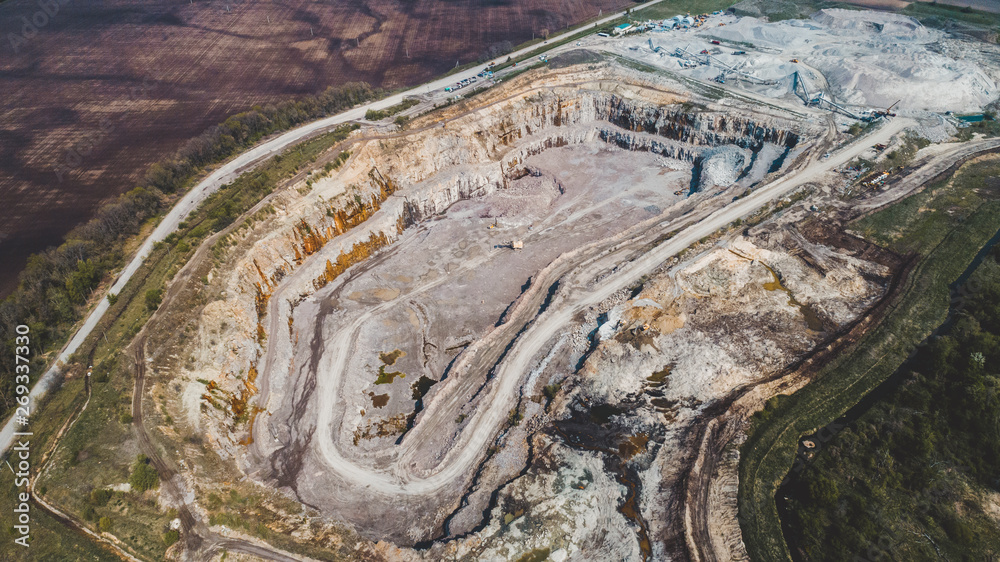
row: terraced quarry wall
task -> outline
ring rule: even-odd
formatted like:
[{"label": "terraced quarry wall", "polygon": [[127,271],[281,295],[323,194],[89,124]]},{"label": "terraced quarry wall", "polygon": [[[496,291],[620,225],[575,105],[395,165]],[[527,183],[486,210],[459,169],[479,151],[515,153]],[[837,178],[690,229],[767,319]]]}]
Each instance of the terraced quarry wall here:
[{"label": "terraced quarry wall", "polygon": [[[364,255],[396,239],[404,227],[440,213],[458,201],[490,194],[530,172],[522,165],[525,159],[551,148],[602,140],[630,150],[647,151],[694,164],[709,149],[733,144],[757,153],[767,143],[780,147],[783,154],[798,145],[800,132],[793,130],[793,123],[706,111],[686,111],[677,105],[659,105],[643,100],[641,87],[628,97],[604,90],[612,84],[597,82],[564,89],[542,90],[495,103],[441,127],[390,140],[366,142],[357,150],[345,170],[333,178],[320,180],[313,189],[329,202],[302,205],[299,216],[283,220],[291,226],[276,229],[247,256],[230,293],[255,296],[255,311],[260,300],[279,280],[332,240],[340,253],[324,261],[312,260],[311,268],[323,270],[313,277],[314,283],[297,288],[295,298],[302,298],[330,281],[347,266],[361,259],[349,257],[360,252]],[[252,318],[254,311],[244,310],[245,317]]]},{"label": "terraced quarry wall", "polygon": [[[190,388],[212,381],[199,400],[185,400],[183,415],[205,429],[214,450],[266,486],[279,489],[335,521],[347,522],[366,536],[403,545],[433,545],[435,555],[472,548],[462,537],[492,533],[493,511],[505,504],[499,490],[538,463],[560,458],[569,471],[597,478],[603,521],[619,533],[606,555],[632,556],[678,543],[664,536],[668,517],[647,505],[636,461],[648,470],[653,459],[676,454],[676,444],[663,449],[664,423],[687,423],[703,401],[724,391],[702,381],[680,386],[678,398],[652,387],[643,431],[623,436],[631,452],[599,479],[590,467],[603,449],[576,451],[543,427],[554,417],[574,417],[573,402],[587,395],[615,405],[635,399],[610,388],[595,374],[609,368],[596,357],[652,349],[690,323],[682,305],[668,303],[671,290],[720,298],[714,283],[738,269],[732,297],[768,273],[745,259],[725,259],[706,280],[663,285],[642,299],[663,302],[616,309],[628,296],[619,294],[579,318],[537,367],[502,381],[497,374],[521,333],[549,306],[561,306],[563,288],[598,283],[618,268],[616,252],[636,258],[665,237],[673,224],[726,189],[740,194],[792,154],[807,150],[819,132],[816,126],[765,113],[750,114],[717,107],[677,87],[632,80],[626,71],[608,66],[597,69],[552,71],[523,79],[411,123],[402,134],[349,139],[350,157],[341,169],[274,197],[270,214],[224,241],[235,248],[207,282],[226,291],[201,314],[202,331],[191,345],[193,363],[180,370]],[[590,531],[575,524],[561,495],[549,514],[582,542]],[[583,377],[565,388],[574,398],[542,399],[541,387],[574,373]],[[731,168],[728,182],[700,186],[700,171],[708,161]],[[506,422],[483,416],[499,391],[516,405]],[[873,290],[851,264],[840,266],[862,300]],[[832,301],[817,312],[826,322],[839,323],[855,310],[832,307]],[[788,275],[801,265],[775,250],[766,259]],[[754,376],[726,354],[730,382]],[[383,491],[358,489],[352,478],[372,474]],[[632,501],[621,504],[618,486],[631,486]],[[780,344],[790,352],[803,349],[801,338]],[[767,361],[781,364],[787,351],[773,351]],[[716,161],[718,155],[739,152],[747,158]],[[520,237],[529,251],[510,250]],[[646,530],[637,544],[634,525]],[[463,466],[459,472],[441,472],[446,466]],[[573,435],[579,424],[563,428]]]}]

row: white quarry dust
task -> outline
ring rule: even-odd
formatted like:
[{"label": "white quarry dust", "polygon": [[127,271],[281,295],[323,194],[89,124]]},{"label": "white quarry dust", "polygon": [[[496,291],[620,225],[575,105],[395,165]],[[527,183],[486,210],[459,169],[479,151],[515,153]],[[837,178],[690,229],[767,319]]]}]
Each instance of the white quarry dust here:
[{"label": "white quarry dust", "polygon": [[729,145],[706,151],[702,165],[700,181],[700,186],[702,190],[712,189],[718,187],[728,187],[736,182],[743,170],[750,160],[749,151],[733,145]]},{"label": "white quarry dust", "polygon": [[502,491],[501,500],[491,514],[490,523],[472,539],[453,542],[433,556],[445,559],[515,560],[534,550],[550,549],[550,560],[575,560],[596,555],[603,560],[640,560],[641,555],[634,531],[617,511],[619,500],[626,490],[609,475],[597,455],[572,449],[562,444],[550,442],[543,438],[539,444],[546,447],[545,455],[555,465],[560,467],[558,471],[531,474],[516,480]]},{"label": "white quarry dust", "polygon": [[[741,66],[741,70],[759,79],[777,81],[773,86],[743,84],[739,86],[772,97],[792,96],[792,74],[798,71],[812,97],[825,89],[839,103],[861,108],[884,109],[899,100],[898,112],[975,112],[997,98],[1000,73],[996,65],[996,45],[957,39],[941,31],[924,27],[915,19],[896,13],[839,9],[823,9],[807,20],[792,20],[770,23],[758,18],[727,15],[713,16],[699,29],[655,32],[611,43],[612,49],[669,69],[705,80],[714,79],[723,70],[716,64],[683,69],[678,58],[673,55],[675,48],[685,48],[693,54],[707,49],[724,64]],[[662,49],[656,53],[650,51],[648,41]],[[738,50],[746,51],[745,55],[732,54]],[[711,40],[719,40],[722,45],[712,45]]]}]

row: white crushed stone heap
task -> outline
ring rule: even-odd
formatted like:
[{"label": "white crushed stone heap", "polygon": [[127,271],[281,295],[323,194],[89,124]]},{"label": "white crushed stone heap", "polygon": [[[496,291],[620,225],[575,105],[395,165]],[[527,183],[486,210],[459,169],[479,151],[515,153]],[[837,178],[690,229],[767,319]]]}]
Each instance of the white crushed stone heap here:
[{"label": "white crushed stone heap", "polygon": [[743,170],[750,160],[749,151],[733,145],[728,145],[715,148],[706,152],[702,165],[699,187],[703,190],[708,190],[716,187],[725,188],[736,182]]},{"label": "white crushed stone heap", "polygon": [[[772,87],[762,90],[767,96],[791,95],[792,73],[799,72],[813,92],[825,86],[813,70],[821,71],[829,85],[829,89],[839,103],[875,109],[888,107],[899,99],[898,110],[906,112],[972,112],[980,110],[999,96],[1000,71],[990,57],[992,46],[958,40],[939,30],[926,28],[913,18],[896,13],[825,8],[806,20],[791,20],[772,23],[753,17],[718,16],[724,27],[713,24],[692,33],[672,32],[654,34],[653,43],[666,49],[661,57],[679,66],[678,59],[669,55],[679,45],[694,53],[709,48],[725,64],[738,65],[760,79],[780,81],[777,91]],[[684,71],[703,79],[711,79],[721,70],[713,64]],[[729,47],[716,48],[709,40],[716,38],[724,42],[748,46],[745,55],[733,55]]]}]

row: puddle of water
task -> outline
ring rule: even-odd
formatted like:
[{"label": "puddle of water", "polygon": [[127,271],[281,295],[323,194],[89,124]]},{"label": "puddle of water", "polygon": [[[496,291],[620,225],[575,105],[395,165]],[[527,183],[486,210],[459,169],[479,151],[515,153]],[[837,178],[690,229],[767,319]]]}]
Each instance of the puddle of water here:
[{"label": "puddle of water", "polygon": [[418,380],[411,385],[412,395],[412,400],[420,400],[425,396],[432,386],[438,382],[425,376],[421,376]]},{"label": "puddle of water", "polygon": [[629,459],[645,450],[649,442],[649,437],[646,433],[626,437],[618,430],[607,426],[603,423],[597,426],[598,418],[605,418],[626,411],[626,409],[603,404],[590,408],[588,413],[576,412],[572,418],[555,422],[555,429],[563,438],[566,443],[576,448],[603,453],[604,457],[605,467],[626,490],[626,495],[618,507],[618,511],[636,526],[637,536],[643,561],[652,560],[652,552],[647,523],[642,515],[639,503],[641,483],[635,468],[628,463]]},{"label": "puddle of water", "polygon": [[389,398],[389,393],[377,395],[373,392],[369,392],[368,394],[372,401],[373,406],[381,409],[383,407],[388,404]]},{"label": "puddle of water", "polygon": [[391,372],[387,372],[384,365],[379,367],[379,374],[375,382],[376,385],[389,384],[393,382],[396,377],[405,378],[405,374],[401,372],[397,371]]},{"label": "puddle of water", "polygon": [[388,353],[383,352],[379,354],[379,358],[386,366],[390,366],[394,364],[398,359],[406,356],[406,353],[401,350],[397,349],[393,351]]},{"label": "puddle of water", "polygon": [[518,558],[516,562],[543,562],[549,559],[550,548],[545,548],[543,549],[534,549]]},{"label": "puddle of water", "polygon": [[630,437],[618,445],[619,454],[624,460],[628,460],[646,450],[649,439],[648,433],[641,433]]},{"label": "puddle of water", "polygon": [[670,375],[673,367],[672,363],[664,366],[661,370],[653,372],[651,376],[646,379],[651,384],[648,386],[655,388],[659,388],[663,386],[667,383],[667,379]]},{"label": "puddle of water", "polygon": [[604,425],[608,423],[613,416],[619,415],[625,412],[625,409],[608,404],[598,404],[589,409],[589,413],[591,420],[597,424]]},{"label": "puddle of water", "polygon": [[776,272],[770,266],[762,263],[772,276],[772,281],[763,284],[764,289],[768,291],[773,291],[780,290],[785,292],[789,298],[788,303],[789,305],[797,307],[803,316],[809,330],[819,332],[823,331],[823,323],[818,314],[810,305],[799,302],[788,288],[784,286]]}]

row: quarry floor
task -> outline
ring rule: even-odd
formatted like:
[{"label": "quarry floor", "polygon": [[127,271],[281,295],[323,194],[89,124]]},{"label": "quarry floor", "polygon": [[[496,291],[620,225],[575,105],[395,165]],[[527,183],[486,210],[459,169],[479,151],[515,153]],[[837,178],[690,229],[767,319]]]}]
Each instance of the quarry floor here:
[{"label": "quarry floor", "polygon": [[[600,362],[589,358],[587,312],[625,298],[621,292],[685,248],[773,198],[781,196],[854,157],[865,146],[858,143],[828,159],[790,175],[727,207],[725,196],[713,197],[695,213],[684,195],[690,176],[685,164],[600,144],[551,149],[524,162],[534,172],[495,194],[456,204],[408,232],[389,250],[298,305],[290,321],[292,377],[282,385],[311,392],[286,392],[268,401],[268,415],[258,416],[253,457],[286,467],[277,481],[308,506],[343,517],[365,532],[404,544],[474,532],[484,526],[482,511],[496,504],[479,492],[485,484],[475,481],[485,448],[494,443],[493,481],[510,480],[533,462],[511,434],[522,430],[504,426],[518,412],[536,423],[549,416],[530,400],[577,365]],[[723,396],[730,387],[761,377],[737,357],[773,371],[820,338],[797,310],[766,285],[774,281],[767,267],[744,268],[760,258],[745,259],[739,249],[702,254],[702,261],[678,265],[679,271],[695,270],[674,285],[657,275],[658,287],[650,296],[654,306],[679,308],[675,321],[650,318],[666,337],[688,312],[692,326],[739,328],[740,353],[703,347],[705,331],[682,331],[674,391],[648,410],[657,420],[630,437],[659,433],[660,445],[668,443],[646,459],[650,488],[659,488],[663,467],[675,463],[684,430],[662,427],[694,418],[702,403]],[[627,557],[651,555],[652,547],[627,532],[631,525],[654,526],[662,537],[665,517],[644,494],[646,515],[636,502],[634,519],[610,515],[607,522],[623,532],[602,555],[628,551]],[[589,380],[579,400],[620,404],[632,395],[615,386],[614,366],[584,367],[602,372],[603,381]],[[733,305],[703,308],[677,296],[714,296],[717,290],[757,309],[754,319],[725,320]],[[672,363],[656,350],[660,341],[651,331],[648,346],[639,345],[641,363]],[[824,316],[833,326],[848,319],[859,309],[825,302]],[[637,387],[664,365],[637,366],[625,388]],[[874,138],[887,140],[910,122],[902,119],[885,125]],[[562,463],[574,471],[589,455],[561,450]],[[623,243],[607,244],[636,224],[648,229]],[[859,306],[878,291],[864,283],[852,297]],[[620,504],[613,479],[600,494],[612,496],[603,509]],[[822,297],[804,281],[797,291],[819,305]],[[690,226],[666,244],[653,238],[681,226]],[[790,326],[777,319],[788,314],[802,328],[780,337]],[[518,301],[526,286],[539,287],[530,301]],[[637,329],[616,319],[605,330]],[[790,262],[781,269],[788,283],[796,281]],[[700,375],[707,360],[717,372],[707,379]],[[524,242],[522,251],[506,247],[513,239]],[[662,555],[668,541],[659,540],[655,547]],[[704,267],[722,259],[722,270]],[[541,275],[555,260],[561,267]],[[562,513],[568,508],[560,502],[553,510]],[[765,342],[781,337],[772,350]],[[740,276],[733,289],[734,267]]]}]

